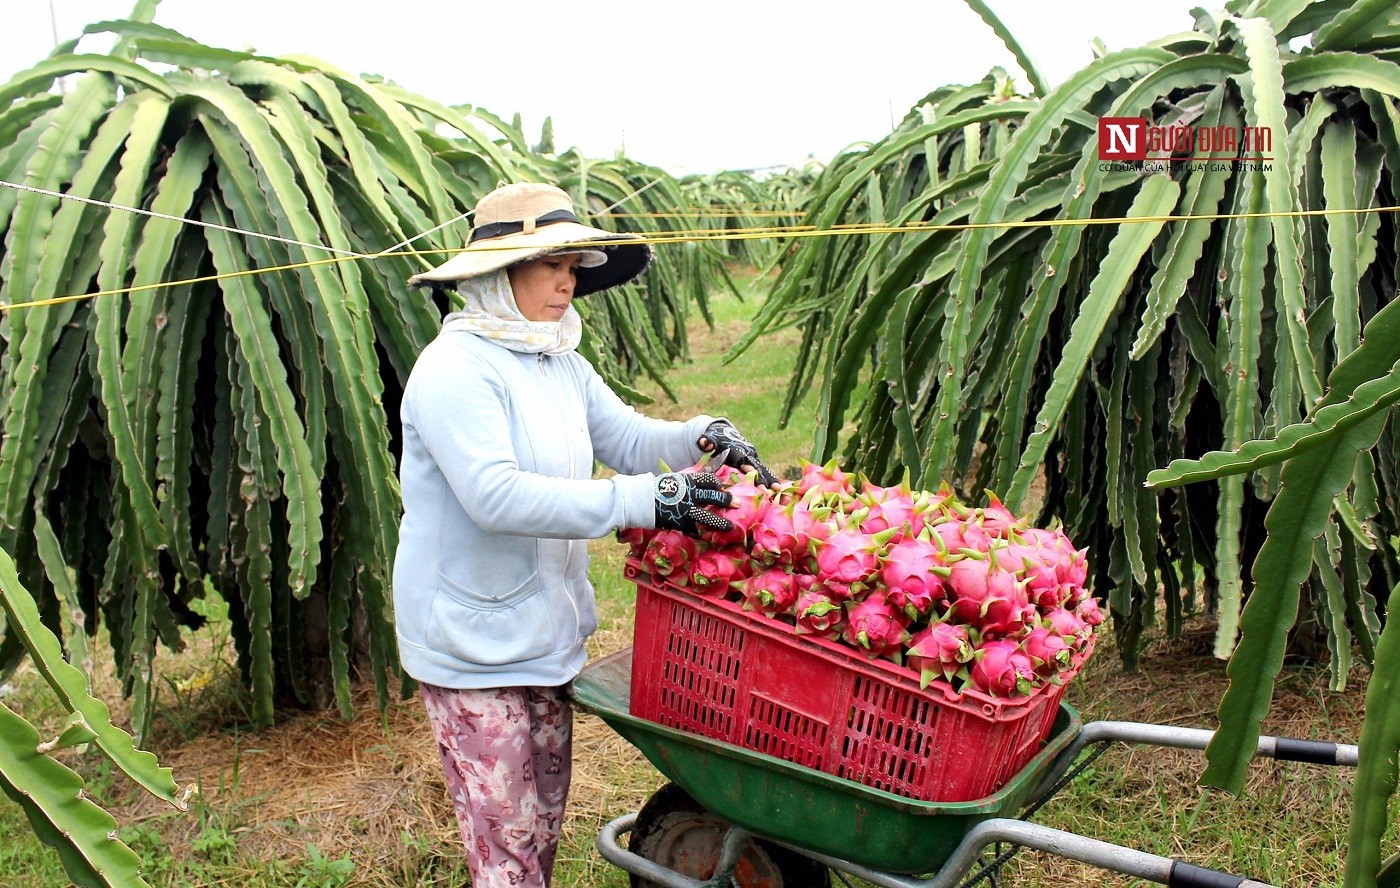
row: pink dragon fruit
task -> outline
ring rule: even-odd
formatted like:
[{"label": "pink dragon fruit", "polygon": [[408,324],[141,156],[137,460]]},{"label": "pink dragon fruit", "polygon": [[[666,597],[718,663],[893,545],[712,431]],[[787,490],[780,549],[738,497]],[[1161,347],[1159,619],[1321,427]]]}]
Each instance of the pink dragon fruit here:
[{"label": "pink dragon fruit", "polygon": [[796,619],[796,634],[812,634],[832,640],[837,640],[840,636],[845,613],[840,603],[815,590],[809,590],[800,593],[792,611]]},{"label": "pink dragon fruit", "polygon": [[893,545],[883,559],[880,575],[891,603],[902,610],[912,619],[917,619],[927,614],[935,603],[943,600],[946,595],[943,579],[948,570],[942,563],[939,547],[928,540],[915,537],[904,539]]},{"label": "pink dragon fruit", "polygon": [[1009,539],[1014,531],[1027,527],[1025,523],[1016,518],[997,496],[989,492],[990,504],[980,510],[980,525],[985,532],[998,539]]},{"label": "pink dragon fruit", "polygon": [[745,610],[758,611],[769,617],[789,610],[797,600],[798,588],[792,574],[781,568],[776,567],[758,572],[743,581],[742,592]]},{"label": "pink dragon fruit", "polygon": [[1013,573],[1000,568],[992,558],[968,556],[951,564],[947,584],[951,592],[952,608],[958,619],[979,629],[986,636],[1000,636],[1011,635],[1021,630],[1035,612],[1026,595],[1024,581],[1018,582]]},{"label": "pink dragon fruit", "polygon": [[688,565],[698,552],[697,540],[675,530],[663,530],[654,535],[643,554],[642,560],[648,571],[655,576],[670,577],[673,582],[683,582],[688,576]]},{"label": "pink dragon fruit", "polygon": [[1073,650],[1060,634],[1049,628],[1037,628],[1028,633],[1022,643],[1025,652],[1030,658],[1037,674],[1043,678],[1049,678],[1070,666]]},{"label": "pink dragon fruit", "polygon": [[849,475],[837,467],[834,459],[822,466],[802,459],[801,464],[802,475],[797,484],[799,494],[804,495],[815,488],[822,496],[832,495],[846,500],[854,495],[852,480]]},{"label": "pink dragon fruit", "polygon": [[808,506],[805,502],[799,501],[783,507],[769,507],[752,526],[753,553],[765,561],[793,565],[804,562],[810,555],[810,545],[813,540],[826,540],[831,530],[824,522],[828,511]]},{"label": "pink dragon fruit", "polygon": [[692,590],[698,594],[722,598],[727,595],[733,585],[745,579],[750,573],[747,559],[740,554],[734,554],[733,550],[715,549],[708,549],[699,553],[690,563],[690,582]]},{"label": "pink dragon fruit", "polygon": [[961,520],[956,518],[946,518],[935,523],[926,522],[925,526],[931,533],[931,538],[947,552],[954,553],[970,546],[964,538],[963,532],[965,525]]},{"label": "pink dragon fruit", "polygon": [[1089,627],[1078,614],[1062,607],[1057,607],[1044,612],[1043,619],[1044,626],[1060,636],[1075,650],[1081,650],[1091,631]]},{"label": "pink dragon fruit", "polygon": [[961,625],[941,622],[936,622],[914,634],[905,653],[905,666],[920,673],[921,688],[926,688],[931,681],[937,678],[952,679],[974,655],[967,628]]},{"label": "pink dragon fruit", "polygon": [[1022,574],[1027,582],[1026,587],[1029,600],[1042,610],[1053,608],[1063,604],[1071,590],[1059,581],[1054,562],[1054,554],[1019,543],[1012,543],[995,550],[998,563],[1004,569]]},{"label": "pink dragon fruit", "polygon": [[701,537],[712,543],[721,546],[745,546],[753,527],[759,522],[770,505],[768,490],[759,487],[744,476],[736,475],[738,480],[725,489],[734,499],[729,507],[719,510],[719,514],[731,521],[732,527],[729,531],[717,531],[706,528],[701,529]]},{"label": "pink dragon fruit", "polygon": [[1061,529],[1026,528],[1017,532],[1023,542],[1041,551],[1043,559],[1054,566],[1059,582],[1072,587],[1082,587],[1087,579],[1087,549],[1077,550]]},{"label": "pink dragon fruit", "polygon": [[1089,597],[1083,600],[1077,607],[1076,612],[1090,628],[1095,627],[1104,622],[1105,616],[1096,599]]},{"label": "pink dragon fruit", "polygon": [[878,536],[872,537],[858,530],[848,527],[832,533],[827,540],[814,543],[818,580],[823,583],[832,582],[839,583],[853,589],[858,584],[863,584],[875,574],[880,567],[877,555],[881,547]]},{"label": "pink dragon fruit", "polygon": [[641,558],[651,537],[656,531],[639,528],[617,529],[616,537],[619,542],[628,545],[632,557]]},{"label": "pink dragon fruit", "polygon": [[908,638],[907,627],[909,622],[902,612],[888,603],[883,592],[873,592],[863,600],[847,603],[847,617],[842,637],[846,642],[861,649],[870,660],[885,656],[897,660],[904,642]]},{"label": "pink dragon fruit", "polygon": [[923,530],[924,520],[919,504],[907,480],[897,487],[880,487],[867,484],[855,502],[864,509],[864,515],[859,523],[860,529],[868,533],[875,533],[894,528],[900,529],[909,536],[916,536]]},{"label": "pink dragon fruit", "polygon": [[974,662],[970,674],[972,685],[993,696],[1007,697],[1027,695],[1031,692],[1036,675],[1032,660],[1014,641],[1002,639],[984,642],[974,655]]},{"label": "pink dragon fruit", "polygon": [[702,465],[700,464],[682,471],[709,471],[716,476],[721,483],[727,486],[742,480],[744,476],[740,470],[726,464],[715,466],[706,463]]}]

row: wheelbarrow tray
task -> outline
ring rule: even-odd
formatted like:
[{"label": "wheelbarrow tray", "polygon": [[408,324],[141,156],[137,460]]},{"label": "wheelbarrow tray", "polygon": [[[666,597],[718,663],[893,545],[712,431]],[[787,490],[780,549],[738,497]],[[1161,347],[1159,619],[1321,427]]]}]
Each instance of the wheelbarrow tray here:
[{"label": "wheelbarrow tray", "polygon": [[924,874],[939,870],[971,828],[992,817],[1015,817],[1058,755],[1069,746],[1083,725],[1076,710],[1063,703],[1044,748],[993,795],[966,802],[924,802],[886,792],[741,747],[662,726],[630,715],[631,648],[589,664],[571,686],[571,695],[581,709],[593,713],[644,754],[657,769],[714,814],[753,833],[789,845],[891,873]]}]

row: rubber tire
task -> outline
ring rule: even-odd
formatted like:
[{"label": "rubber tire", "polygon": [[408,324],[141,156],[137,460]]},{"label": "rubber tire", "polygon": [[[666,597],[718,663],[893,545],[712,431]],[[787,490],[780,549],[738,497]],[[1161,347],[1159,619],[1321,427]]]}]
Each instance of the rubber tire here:
[{"label": "rubber tire", "polygon": [[[706,810],[676,784],[667,784],[650,797],[641,810],[629,835],[628,850],[656,863],[693,878],[708,878],[712,875],[729,823]],[[735,880],[741,888],[831,888],[830,873],[826,866],[814,860],[760,839],[754,839],[749,850],[742,855],[735,871]],[[662,888],[657,884],[633,873],[630,880],[632,888]]]}]

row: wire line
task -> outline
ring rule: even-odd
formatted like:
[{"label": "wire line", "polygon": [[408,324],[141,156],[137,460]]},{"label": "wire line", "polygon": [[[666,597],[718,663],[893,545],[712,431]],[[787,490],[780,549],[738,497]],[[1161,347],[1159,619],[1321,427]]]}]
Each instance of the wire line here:
[{"label": "wire line", "polygon": [[[1373,212],[1398,212],[1400,206],[1276,211],[1267,212],[1166,215],[1072,219],[1012,220],[980,223],[908,223],[900,226],[883,223],[848,223],[820,229],[813,225],[734,229],[684,230],[643,235],[631,234],[627,242],[655,245],[711,241],[728,241],[770,238],[797,238],[967,231],[992,228],[1007,229],[1050,228],[1077,225],[1111,225],[1270,218],[1305,218],[1334,215],[1362,215]],[[354,252],[153,212],[1,181],[1,185],[175,221],[337,253],[335,257],[261,268],[254,268],[172,281],[0,305],[0,312],[21,308],[33,308],[107,296],[131,294],[169,287],[176,287],[247,276],[288,271],[347,261],[402,256],[442,256],[463,252],[469,247],[435,250],[408,250],[398,249],[471,214],[466,213],[399,244],[374,254]],[[571,243],[575,247],[611,246],[617,244],[617,237],[602,237],[596,240]],[[508,245],[500,246],[479,243],[469,248],[475,252],[519,249]],[[652,182],[604,210],[604,214],[657,183]]]}]

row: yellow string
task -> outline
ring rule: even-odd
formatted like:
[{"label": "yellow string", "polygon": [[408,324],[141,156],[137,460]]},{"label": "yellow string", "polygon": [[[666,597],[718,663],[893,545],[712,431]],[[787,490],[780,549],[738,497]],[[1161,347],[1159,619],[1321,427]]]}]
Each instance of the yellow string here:
[{"label": "yellow string", "polygon": [[590,218],[614,217],[637,218],[680,218],[703,217],[796,217],[804,215],[804,210],[755,210],[749,211],[730,208],[724,209],[665,212],[612,212],[592,214]]},{"label": "yellow string", "polygon": [[[1400,206],[1301,210],[1269,212],[1171,215],[1038,220],[935,224],[924,222],[895,225],[880,223],[850,223],[819,229],[812,225],[747,229],[724,229],[662,232],[647,236],[633,236],[629,243],[663,244],[710,241],[727,241],[766,238],[798,238],[882,234],[953,232],[995,228],[1014,229],[1060,227],[1074,225],[1112,225],[1156,222],[1213,221],[1264,218],[1306,218],[1333,215],[1362,215],[1373,212],[1398,212]],[[255,268],[166,282],[0,305],[0,312],[39,307],[107,296],[129,294],[169,287],[177,287],[253,275],[281,272],[343,262],[399,256],[437,256],[461,253],[468,247],[436,250],[406,250],[326,258],[263,268]],[[571,242],[570,247],[615,246],[617,238],[601,238],[593,241]],[[519,250],[518,246],[477,245],[470,247],[472,252]]]}]

